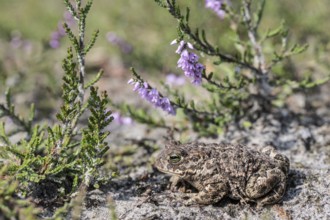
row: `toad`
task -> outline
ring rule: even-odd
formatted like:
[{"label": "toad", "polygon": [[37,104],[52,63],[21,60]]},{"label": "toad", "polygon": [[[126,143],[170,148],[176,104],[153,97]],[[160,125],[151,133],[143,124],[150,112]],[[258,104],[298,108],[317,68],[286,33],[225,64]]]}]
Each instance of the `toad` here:
[{"label": "toad", "polygon": [[243,145],[221,144],[213,144],[195,143],[181,144],[177,142],[172,142],[165,147],[156,160],[155,167],[162,172],[173,175],[171,179],[172,183],[172,188],[181,181],[187,182],[192,186],[197,189],[198,193],[184,193],[182,196],[182,202],[187,205],[198,204],[202,204],[207,205],[219,202],[225,197],[229,197],[242,202],[256,202],[258,207],[279,202],[282,198],[286,190],[289,169],[290,163],[287,157],[277,152],[271,147],[266,147],[260,150],[251,149]]}]

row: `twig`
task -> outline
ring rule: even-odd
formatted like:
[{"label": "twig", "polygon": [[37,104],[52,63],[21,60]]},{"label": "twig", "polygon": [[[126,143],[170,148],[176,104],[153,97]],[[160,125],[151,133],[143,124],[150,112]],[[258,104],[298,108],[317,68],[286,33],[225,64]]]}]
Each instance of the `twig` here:
[{"label": "twig", "polygon": [[253,47],[255,51],[255,57],[254,55],[255,64],[262,74],[267,74],[267,69],[264,55],[262,51],[262,47],[258,41],[257,31],[259,24],[260,20],[259,18],[257,22],[254,26],[252,20],[250,10],[251,12],[251,1],[249,0],[242,0],[244,17],[244,22],[247,27],[248,31],[248,36]]},{"label": "twig", "polygon": [[11,120],[17,125],[23,128],[26,132],[30,133],[31,130],[31,126],[19,117],[13,113],[2,104],[0,104],[0,112],[1,110],[4,114],[3,115],[10,117]]}]

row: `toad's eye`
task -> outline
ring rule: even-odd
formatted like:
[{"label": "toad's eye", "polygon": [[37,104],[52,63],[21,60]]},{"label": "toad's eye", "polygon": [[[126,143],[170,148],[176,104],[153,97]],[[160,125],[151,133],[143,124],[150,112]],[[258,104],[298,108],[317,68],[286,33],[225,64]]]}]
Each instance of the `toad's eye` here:
[{"label": "toad's eye", "polygon": [[176,163],[180,162],[181,158],[181,156],[177,154],[174,153],[170,155],[169,158],[170,162],[175,164]]}]

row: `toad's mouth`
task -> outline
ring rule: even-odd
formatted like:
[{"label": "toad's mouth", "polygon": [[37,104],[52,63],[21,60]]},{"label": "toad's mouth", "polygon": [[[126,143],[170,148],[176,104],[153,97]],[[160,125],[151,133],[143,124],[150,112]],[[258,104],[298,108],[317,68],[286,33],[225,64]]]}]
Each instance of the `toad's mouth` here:
[{"label": "toad's mouth", "polygon": [[177,172],[162,168],[164,166],[161,166],[162,164],[158,162],[158,163],[155,164],[155,166],[157,169],[159,171],[163,173],[169,174],[172,175],[181,176],[179,177],[183,176],[182,173],[183,172]]},{"label": "toad's mouth", "polygon": [[161,169],[163,168],[156,167],[159,171],[167,174],[176,175],[180,176],[180,174],[178,173],[176,173],[172,171]]}]

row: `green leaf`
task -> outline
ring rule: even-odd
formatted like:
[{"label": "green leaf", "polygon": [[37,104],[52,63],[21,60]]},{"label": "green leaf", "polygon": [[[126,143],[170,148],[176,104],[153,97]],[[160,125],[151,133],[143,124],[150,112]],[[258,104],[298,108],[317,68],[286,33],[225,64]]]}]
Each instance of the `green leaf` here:
[{"label": "green leaf", "polygon": [[278,25],[280,26],[272,30],[269,30],[266,35],[267,38],[275,37],[276,36],[280,34],[281,34],[284,29],[284,21],[282,21],[280,25]]},{"label": "green leaf", "polygon": [[12,106],[11,99],[11,90],[12,89],[8,88],[5,93],[6,101],[6,105],[9,110]]},{"label": "green leaf", "polygon": [[64,22],[63,27],[69,39],[76,51],[77,52],[81,51],[80,50],[79,42],[68,25],[69,24],[65,23]]},{"label": "green leaf", "polygon": [[90,1],[88,1],[83,11],[84,15],[86,16],[89,12],[92,6],[93,2],[92,0]]},{"label": "green leaf", "polygon": [[11,153],[17,157],[22,160],[25,158],[25,154],[24,154],[18,150],[14,148],[17,146],[7,146],[6,145],[5,150]]},{"label": "green leaf", "polygon": [[251,127],[252,127],[252,123],[249,121],[243,121],[243,124],[242,122],[243,127],[247,129]]},{"label": "green leaf", "polygon": [[94,45],[96,41],[99,34],[99,30],[97,30],[93,33],[92,38],[89,43],[88,42],[86,49],[85,47],[84,55],[87,54]]},{"label": "green leaf", "polygon": [[187,24],[189,22],[190,10],[187,6],[186,15],[186,17],[185,17]]},{"label": "green leaf", "polygon": [[193,100],[191,100],[189,104],[192,109],[195,109],[195,104]]},{"label": "green leaf", "polygon": [[207,77],[210,81],[213,77],[213,72],[210,72],[210,73]]},{"label": "green leaf", "polygon": [[2,141],[4,141],[5,144],[10,145],[10,141],[6,134],[5,129],[5,124],[4,122],[0,122],[0,137]]},{"label": "green leaf", "polygon": [[307,51],[308,45],[308,44],[301,45],[301,46],[297,44],[295,44],[290,50],[291,53],[294,54],[299,54],[305,51],[306,49]]}]

